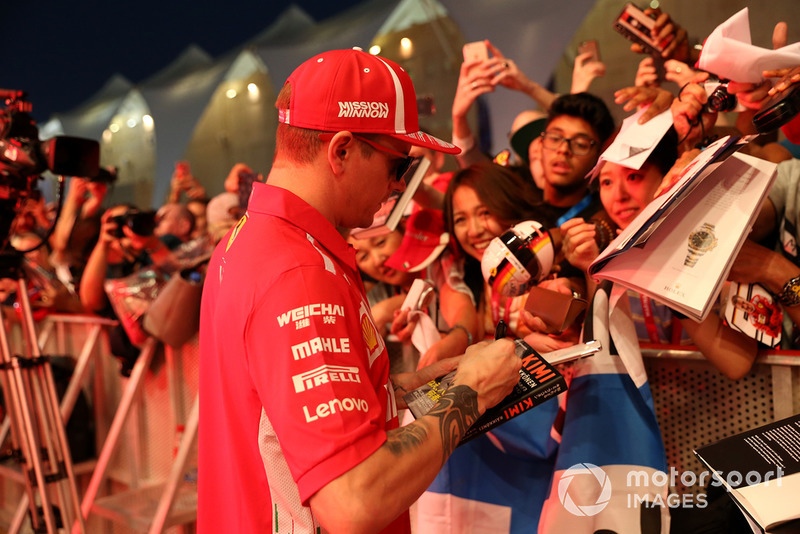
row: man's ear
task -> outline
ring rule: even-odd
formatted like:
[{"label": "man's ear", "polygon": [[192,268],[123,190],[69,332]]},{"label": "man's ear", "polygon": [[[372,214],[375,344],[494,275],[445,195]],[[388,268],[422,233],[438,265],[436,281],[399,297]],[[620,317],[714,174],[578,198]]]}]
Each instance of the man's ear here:
[{"label": "man's ear", "polygon": [[336,176],[340,176],[344,171],[350,160],[350,158],[355,147],[355,139],[352,133],[345,131],[341,131],[336,133],[328,144],[327,155],[328,162],[332,171]]}]

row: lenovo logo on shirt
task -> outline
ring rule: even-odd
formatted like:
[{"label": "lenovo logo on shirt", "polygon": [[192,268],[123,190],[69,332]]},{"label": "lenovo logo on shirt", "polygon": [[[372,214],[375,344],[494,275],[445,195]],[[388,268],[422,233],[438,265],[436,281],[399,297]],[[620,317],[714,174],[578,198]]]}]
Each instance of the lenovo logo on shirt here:
[{"label": "lenovo logo on shirt", "polygon": [[361,382],[357,367],[352,367],[329,365],[323,365],[310,371],[293,376],[292,380],[297,394],[320,385],[326,384],[332,382],[352,382],[359,383]]},{"label": "lenovo logo on shirt", "polygon": [[378,118],[388,118],[389,108],[388,103],[378,102],[351,101],[347,102],[339,101],[339,117],[344,117],[351,118],[355,117]]},{"label": "lenovo logo on shirt", "polygon": [[321,418],[324,418],[336,413],[358,411],[367,413],[369,407],[366,400],[353,398],[345,398],[343,399],[336,399],[317,405],[313,415],[309,412],[308,406],[303,406],[303,412],[305,416],[306,422],[312,422]]},{"label": "lenovo logo on shirt", "polygon": [[350,353],[350,342],[349,338],[329,338],[317,337],[310,340],[292,346],[291,349],[294,360],[300,360],[321,352],[334,353]]}]

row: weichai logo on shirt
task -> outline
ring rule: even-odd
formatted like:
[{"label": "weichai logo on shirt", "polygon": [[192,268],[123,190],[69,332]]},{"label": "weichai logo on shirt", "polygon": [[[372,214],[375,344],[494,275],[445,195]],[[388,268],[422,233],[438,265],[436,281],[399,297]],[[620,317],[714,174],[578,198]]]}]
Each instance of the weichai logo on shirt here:
[{"label": "weichai logo on shirt", "polygon": [[383,102],[349,101],[339,101],[339,117],[356,118],[356,117],[373,118],[387,118],[389,113],[389,107],[387,103]]},{"label": "weichai logo on shirt", "polygon": [[316,337],[307,341],[291,346],[292,355],[294,360],[300,360],[321,352],[332,353],[350,353],[350,342],[349,338],[332,338]]},{"label": "weichai logo on shirt", "polygon": [[353,367],[330,365],[322,365],[310,371],[293,376],[292,379],[296,394],[321,385],[333,382],[350,382],[359,383],[361,382],[357,367]]},{"label": "weichai logo on shirt", "polygon": [[310,317],[317,316],[324,316],[324,322],[327,324],[335,324],[335,317],[344,317],[344,306],[324,303],[318,303],[299,307],[283,313],[277,316],[277,320],[281,328],[288,324],[294,322],[296,329],[301,329],[310,325]]},{"label": "weichai logo on shirt", "polygon": [[311,422],[338,413],[357,411],[367,413],[369,408],[367,401],[363,399],[351,398],[344,398],[342,399],[334,399],[330,401],[319,404],[315,407],[312,414],[307,406],[303,406],[303,412],[305,416],[306,422]]}]

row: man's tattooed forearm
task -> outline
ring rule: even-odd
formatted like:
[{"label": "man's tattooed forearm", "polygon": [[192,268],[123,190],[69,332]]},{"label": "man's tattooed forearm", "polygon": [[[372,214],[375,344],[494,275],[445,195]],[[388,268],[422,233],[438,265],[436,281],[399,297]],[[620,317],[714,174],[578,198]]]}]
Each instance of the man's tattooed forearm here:
[{"label": "man's tattooed forearm", "polygon": [[[462,385],[449,387],[436,404],[427,414],[438,419],[439,430],[442,437],[443,449],[442,466],[452,452],[465,432],[479,416],[477,394],[472,388]],[[428,431],[425,425],[408,425],[390,433],[387,440],[386,445],[392,454],[399,456],[419,447],[428,437]]]},{"label": "man's tattooed forearm", "polygon": [[388,437],[386,444],[388,448],[395,456],[399,456],[411,450],[418,448],[427,437],[427,429],[422,425],[409,425],[400,428]]},{"label": "man's tattooed forearm", "polygon": [[443,448],[442,465],[446,461],[466,431],[479,416],[477,393],[467,385],[450,386],[436,405],[426,414],[439,418],[439,427],[442,438]]}]

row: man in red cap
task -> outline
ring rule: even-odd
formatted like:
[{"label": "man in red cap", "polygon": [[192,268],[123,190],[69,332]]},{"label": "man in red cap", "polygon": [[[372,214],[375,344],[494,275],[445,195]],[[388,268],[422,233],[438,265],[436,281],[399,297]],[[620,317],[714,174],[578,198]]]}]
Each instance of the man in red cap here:
[{"label": "man in red cap", "polygon": [[[518,380],[519,361],[509,340],[478,345],[457,362],[447,361],[418,373],[390,377],[386,347],[375,327],[351,249],[336,228],[366,227],[388,194],[405,188],[403,176],[412,144],[454,154],[458,148],[419,131],[415,94],[409,75],[394,62],[356,50],[337,50],[314,56],[295,70],[278,96],[279,121],[274,162],[265,184],[255,182],[246,214],[219,244],[209,265],[202,301],[200,344],[200,403],[198,529],[201,533],[237,532],[410,532],[407,509],[428,486],[465,431],[478,416],[509,393]],[[457,366],[454,383],[428,415],[400,429],[396,411],[403,407],[402,394]]]}]

